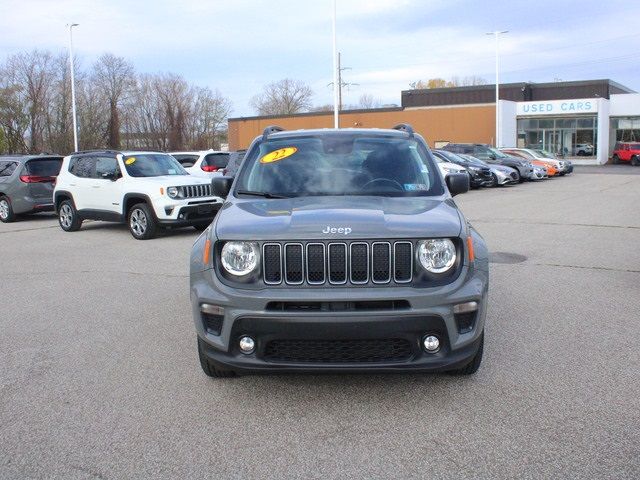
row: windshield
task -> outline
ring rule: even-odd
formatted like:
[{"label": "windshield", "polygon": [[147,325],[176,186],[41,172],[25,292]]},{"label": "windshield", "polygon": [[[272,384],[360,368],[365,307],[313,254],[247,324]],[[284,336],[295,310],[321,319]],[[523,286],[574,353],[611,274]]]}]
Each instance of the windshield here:
[{"label": "windshield", "polygon": [[443,157],[448,161],[452,163],[458,163],[465,160],[453,153],[445,150],[437,150],[437,153]]},{"label": "windshield", "polygon": [[278,138],[264,142],[250,152],[249,156],[243,164],[235,190],[237,194],[264,193],[275,196],[360,195],[407,196],[439,195],[444,193],[440,176],[428,150],[418,140],[369,134],[345,134],[339,133],[302,137]]},{"label": "windshield", "polygon": [[555,155],[545,150],[534,150],[534,151],[542,156],[542,157],[552,159],[556,159]]},{"label": "windshield", "polygon": [[136,154],[125,156],[123,159],[127,173],[132,177],[149,177],[179,175],[188,175],[188,173],[175,158],[168,154],[156,153],[150,154]]},{"label": "windshield", "polygon": [[487,167],[488,165],[483,161],[473,156],[466,154],[459,154],[460,157],[468,163],[472,165],[472,166],[481,167]]},{"label": "windshield", "polygon": [[489,148],[490,151],[494,154],[496,158],[508,158],[508,155],[505,154],[501,151],[495,148]]}]

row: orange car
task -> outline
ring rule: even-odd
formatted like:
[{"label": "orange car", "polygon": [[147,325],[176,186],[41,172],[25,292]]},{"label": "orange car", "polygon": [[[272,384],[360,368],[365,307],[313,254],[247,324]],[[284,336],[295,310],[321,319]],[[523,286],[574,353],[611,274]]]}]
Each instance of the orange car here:
[{"label": "orange car", "polygon": [[547,173],[549,177],[559,175],[559,170],[552,164],[551,163],[540,160],[530,160],[532,164],[544,167],[547,171]]},{"label": "orange car", "polygon": [[529,161],[533,164],[539,166],[546,168],[548,176],[550,177],[559,175],[560,173],[557,167],[553,163],[547,162],[543,160],[530,158],[521,152],[516,150],[502,149],[500,150],[504,152],[509,155],[527,159]]}]

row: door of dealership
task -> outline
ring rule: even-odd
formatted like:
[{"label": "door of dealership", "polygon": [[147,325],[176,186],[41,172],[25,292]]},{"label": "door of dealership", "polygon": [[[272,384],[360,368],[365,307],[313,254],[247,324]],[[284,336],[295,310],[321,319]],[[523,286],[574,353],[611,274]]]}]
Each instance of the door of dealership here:
[{"label": "door of dealership", "polygon": [[518,118],[517,123],[518,136],[517,140],[519,148],[528,148],[543,149],[561,156],[581,156],[592,157],[596,155],[597,133],[597,119],[595,115],[569,118],[565,117],[549,118]]}]

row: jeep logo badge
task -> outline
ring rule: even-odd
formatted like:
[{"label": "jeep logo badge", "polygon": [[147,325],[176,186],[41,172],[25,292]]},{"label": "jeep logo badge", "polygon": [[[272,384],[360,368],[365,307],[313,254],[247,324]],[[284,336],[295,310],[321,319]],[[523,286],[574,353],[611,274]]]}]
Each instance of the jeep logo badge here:
[{"label": "jeep logo badge", "polygon": [[322,233],[327,234],[342,234],[347,235],[351,233],[352,229],[348,227],[332,227],[328,225],[322,231]]}]

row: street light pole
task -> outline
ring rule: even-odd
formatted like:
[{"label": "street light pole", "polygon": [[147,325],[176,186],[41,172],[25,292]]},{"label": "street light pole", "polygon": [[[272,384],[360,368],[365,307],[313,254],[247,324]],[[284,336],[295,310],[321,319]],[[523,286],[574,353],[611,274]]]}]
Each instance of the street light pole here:
[{"label": "street light pole", "polygon": [[73,23],[67,25],[69,29],[69,47],[70,69],[71,86],[72,102],[72,113],[74,145],[74,151],[78,151],[78,138],[77,121],[76,108],[75,89],[74,70],[73,47],[72,32],[72,28],[80,24]]},{"label": "street light pole", "polygon": [[487,32],[486,35],[494,35],[495,39],[495,104],[496,102],[495,110],[496,108],[495,117],[495,128],[496,132],[495,137],[495,145],[497,149],[502,146],[500,137],[499,122],[500,113],[499,112],[499,35],[508,33],[508,31],[494,31],[492,32]]},{"label": "street light pole", "polygon": [[339,129],[339,89],[340,87],[338,77],[339,72],[337,47],[336,28],[336,5],[337,1],[333,0],[333,19],[332,23],[333,29],[333,76],[334,98],[334,128]]}]

